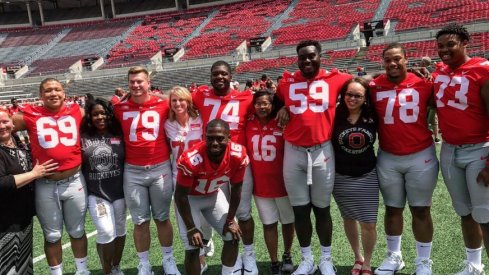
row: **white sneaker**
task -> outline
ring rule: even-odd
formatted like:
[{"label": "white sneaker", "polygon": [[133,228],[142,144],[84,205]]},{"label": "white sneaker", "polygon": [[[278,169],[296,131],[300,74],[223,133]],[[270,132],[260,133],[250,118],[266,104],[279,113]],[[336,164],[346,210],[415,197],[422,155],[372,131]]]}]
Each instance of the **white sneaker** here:
[{"label": "white sneaker", "polygon": [[75,274],[76,275],[90,275],[90,272],[87,270],[77,270]]},{"label": "white sneaker", "polygon": [[164,274],[169,275],[181,275],[181,274],[178,269],[176,264],[175,259],[173,256],[168,256],[163,258],[162,264],[164,272]]},{"label": "white sneaker", "polygon": [[120,266],[113,266],[111,271],[111,275],[124,275],[124,274],[120,268]]},{"label": "white sneaker", "polygon": [[235,263],[233,270],[233,273],[231,274],[237,274],[241,275],[242,273],[243,268],[243,264],[242,260],[241,255],[238,254],[238,256]]},{"label": "white sneaker", "polygon": [[480,269],[475,267],[472,263],[466,260],[464,260],[461,266],[462,266],[462,270],[454,275],[483,275],[485,274],[484,270],[484,266],[483,263]]},{"label": "white sneaker", "polygon": [[258,275],[258,269],[256,263],[256,257],[254,253],[255,252],[243,252],[242,256],[243,268],[243,274],[246,275]]},{"label": "white sneaker", "polygon": [[402,255],[399,253],[388,251],[386,257],[380,266],[376,269],[374,273],[378,275],[391,275],[395,273],[395,272],[404,268],[405,267],[405,263],[402,259]]},{"label": "white sneaker", "polygon": [[333,264],[332,258],[331,257],[327,257],[323,256],[320,258],[319,269],[322,275],[335,275],[336,269]]},{"label": "white sneaker", "polygon": [[306,275],[313,274],[315,273],[317,269],[317,265],[314,264],[313,259],[306,258],[302,257],[302,259],[299,265],[296,270],[291,274],[294,275]]},{"label": "white sneaker", "polygon": [[424,258],[418,257],[415,260],[416,271],[412,274],[421,275],[432,275],[432,265],[433,261],[428,258]]},{"label": "white sneaker", "polygon": [[212,257],[214,255],[215,249],[214,243],[212,239],[210,239],[207,244],[208,245],[204,246],[204,250],[206,258],[207,257]]},{"label": "white sneaker", "polygon": [[201,263],[201,270],[200,274],[202,275],[204,272],[208,270],[208,265],[209,264],[205,263],[202,265]]},{"label": "white sneaker", "polygon": [[152,267],[150,263],[142,263],[140,262],[138,266],[138,275],[153,275],[154,273],[152,271]]}]

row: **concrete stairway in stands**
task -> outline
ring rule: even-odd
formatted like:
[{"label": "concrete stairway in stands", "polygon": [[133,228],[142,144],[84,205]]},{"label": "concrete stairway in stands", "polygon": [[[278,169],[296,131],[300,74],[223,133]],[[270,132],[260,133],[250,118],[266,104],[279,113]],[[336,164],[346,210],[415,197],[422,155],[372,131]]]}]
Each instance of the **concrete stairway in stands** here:
[{"label": "concrete stairway in stands", "polygon": [[267,37],[271,35],[273,31],[278,29],[282,27],[282,22],[288,18],[290,14],[297,4],[298,4],[299,0],[293,0],[289,5],[284,11],[284,12],[272,19],[274,22],[266,32],[262,34],[262,37]]},{"label": "concrete stairway in stands", "polygon": [[201,30],[205,28],[208,23],[218,14],[219,10],[220,9],[214,9],[209,13],[207,17],[195,30],[178,45],[178,48],[182,48],[192,39],[200,35]]},{"label": "concrete stairway in stands", "polygon": [[67,35],[71,30],[71,28],[65,28],[60,31],[46,46],[38,48],[37,50],[19,62],[21,64],[27,65],[28,66],[32,64],[35,60],[39,59],[51,49]]}]

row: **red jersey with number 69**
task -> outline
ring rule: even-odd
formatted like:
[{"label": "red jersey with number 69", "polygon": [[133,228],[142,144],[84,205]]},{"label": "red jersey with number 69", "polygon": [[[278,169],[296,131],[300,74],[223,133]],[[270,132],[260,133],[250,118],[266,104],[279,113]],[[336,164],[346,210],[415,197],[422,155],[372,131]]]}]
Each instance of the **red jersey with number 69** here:
[{"label": "red jersey with number 69", "polygon": [[246,145],[252,171],[254,184],[253,193],[257,196],[267,198],[277,198],[287,196],[284,182],[283,173],[284,142],[282,129],[278,125],[277,120],[272,119],[265,125],[261,124],[257,118],[255,116],[247,122],[246,131],[247,144]]},{"label": "red jersey with number 69", "polygon": [[431,132],[428,128],[427,119],[427,110],[429,101],[431,96],[432,84],[418,77],[411,73],[408,73],[405,80],[398,84],[388,81],[387,76],[384,74],[370,82],[371,96],[371,100],[377,113],[379,126],[379,145],[382,150],[395,155],[406,155],[418,152],[432,145],[433,141],[431,136]]},{"label": "red jersey with number 69", "polygon": [[341,73],[334,69],[331,73],[321,69],[318,74],[314,79],[310,80],[303,77],[300,71],[294,73],[284,72],[283,77],[277,88],[277,95],[284,103],[289,112],[290,120],[284,131],[284,138],[293,145],[307,147],[321,144],[331,139],[333,122],[334,122],[335,110],[336,103],[341,87],[353,77],[348,74]]},{"label": "red jersey with number 69", "polygon": [[34,163],[37,159],[41,163],[52,159],[59,164],[58,171],[65,171],[77,167],[82,163],[79,130],[82,119],[81,108],[77,105],[68,106],[64,105],[58,112],[54,113],[42,106],[36,106],[26,105],[22,110],[24,120],[29,136]]},{"label": "red jersey with number 69", "polygon": [[447,143],[455,145],[474,144],[489,141],[489,119],[484,102],[481,96],[481,89],[485,82],[489,81],[489,61],[482,58],[472,58],[455,70],[451,70],[447,65],[441,64],[437,69],[433,75],[434,83],[434,91],[436,99],[437,112],[439,119],[439,124],[443,134],[443,138]]},{"label": "red jersey with number 69", "polygon": [[151,95],[150,99],[142,104],[137,104],[130,99],[115,105],[114,108],[115,115],[122,127],[124,138],[126,154],[125,162],[134,165],[142,166],[147,165],[153,165],[161,163],[169,159],[170,153],[166,140],[164,124],[168,116],[169,107],[167,101]]},{"label": "red jersey with number 69", "polygon": [[188,150],[184,151],[177,161],[178,174],[177,177],[177,184],[191,189],[189,195],[209,195],[217,192],[220,187],[225,184],[234,184],[241,183],[243,180],[246,166],[250,163],[244,146],[231,141],[228,143],[224,157],[220,164],[213,164],[209,159],[205,141],[202,141]]},{"label": "red jersey with number 69", "polygon": [[230,127],[231,140],[240,144],[245,144],[245,133],[244,133],[247,116],[253,112],[252,103],[253,98],[252,94],[249,90],[241,92],[235,90],[231,90],[230,93],[224,96],[220,96],[216,95],[213,89],[209,89],[205,86],[199,88],[196,92],[192,93],[193,104],[199,111],[201,115],[203,123],[203,129],[205,133],[207,123],[214,119],[218,118],[227,122]]}]

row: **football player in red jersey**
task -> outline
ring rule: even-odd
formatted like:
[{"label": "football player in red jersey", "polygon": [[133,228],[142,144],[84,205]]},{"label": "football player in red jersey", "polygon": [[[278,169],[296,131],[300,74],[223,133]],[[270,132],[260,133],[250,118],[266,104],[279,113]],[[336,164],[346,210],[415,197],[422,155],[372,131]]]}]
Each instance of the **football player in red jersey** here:
[{"label": "football player in red jersey", "polygon": [[[241,231],[239,225],[235,223],[235,215],[240,201],[241,191],[245,170],[249,162],[245,148],[241,145],[230,141],[230,132],[229,125],[221,119],[216,119],[209,122],[206,127],[205,141],[199,143],[182,153],[178,161],[178,167],[177,184],[175,194],[175,201],[183,221],[179,224],[180,232],[188,237],[184,241],[186,251],[185,258],[185,265],[186,273],[190,275],[200,275],[199,248],[203,247],[200,219],[201,214],[213,228],[222,235],[224,243],[221,256],[223,275],[233,274],[234,266],[239,250],[238,244],[241,236]],[[229,204],[221,188],[225,185],[231,185],[231,192]]]},{"label": "football player in red jersey", "polygon": [[152,274],[151,265],[149,261],[150,235],[149,222],[152,217],[156,225],[158,237],[163,255],[162,265],[166,274],[180,274],[176,266],[172,245],[173,239],[173,229],[169,218],[173,189],[170,158],[170,150],[167,145],[164,124],[167,118],[169,109],[168,101],[149,94],[150,88],[149,72],[140,66],[130,68],[128,72],[128,82],[131,98],[114,106],[114,112],[122,127],[126,153],[124,175],[124,191],[126,202],[131,214],[134,225],[134,241],[136,250],[140,260],[138,268],[140,275]]},{"label": "football player in red jersey", "polygon": [[375,270],[375,274],[393,274],[405,266],[401,252],[401,238],[403,230],[403,212],[407,200],[413,219],[412,227],[416,243],[417,258],[415,260],[416,274],[432,274],[431,267],[432,263],[430,259],[433,233],[433,228],[430,210],[433,192],[436,185],[438,174],[438,163],[432,138],[427,123],[427,116],[428,106],[431,99],[432,84],[407,71],[407,59],[404,47],[398,43],[393,43],[386,46],[383,51],[383,61],[386,72],[370,82],[371,100],[378,117],[379,145],[377,167],[380,188],[386,207],[384,226],[387,242],[387,251],[386,258],[379,267]]},{"label": "football player in red jersey", "polygon": [[348,74],[340,73],[336,70],[328,72],[320,68],[320,61],[321,46],[317,41],[307,40],[299,43],[296,48],[298,57],[298,66],[300,70],[294,73],[285,72],[277,88],[277,96],[283,101],[290,116],[290,120],[284,131],[285,146],[283,171],[286,188],[295,213],[295,227],[301,248],[302,260],[294,274],[313,274],[318,268],[314,263],[311,246],[312,228],[310,214],[313,209],[316,219],[316,230],[321,246],[322,255],[320,261],[319,267],[322,274],[335,274],[331,253],[332,223],[330,212],[330,204],[334,181],[334,155],[331,143],[332,125],[334,120],[336,100],[340,90],[344,83],[353,77]]},{"label": "football player in red jersey", "polygon": [[[245,126],[248,114],[253,113],[252,102],[253,95],[250,90],[240,92],[233,89],[230,85],[232,77],[230,65],[224,61],[217,61],[211,67],[211,74],[210,81],[213,88],[199,87],[198,91],[192,93],[194,105],[199,111],[201,115],[204,127],[210,121],[216,118],[220,118],[228,123],[230,127],[231,141],[241,144],[246,144],[245,135]],[[243,233],[243,242],[244,250],[243,254],[236,263],[236,272],[241,273],[242,268],[245,275],[254,275],[258,274],[253,244],[254,232],[254,221],[251,215],[251,207],[252,191],[253,185],[251,171],[248,169],[245,174],[242,190],[241,203],[236,214],[241,229]]]},{"label": "football player in red jersey", "polygon": [[482,239],[489,254],[489,247],[489,193],[488,182],[478,181],[483,179],[478,174],[488,169],[489,137],[489,61],[483,58],[469,57],[466,50],[470,39],[469,33],[463,26],[456,24],[451,24],[441,29],[436,35],[438,54],[443,62],[433,74],[437,111],[439,115],[439,125],[442,130],[443,142],[440,157],[443,178],[452,199],[452,204],[456,212],[461,218],[462,232],[466,248],[467,258],[464,262],[463,270],[456,274],[484,274],[484,266],[481,262],[482,244]]},{"label": "football player in red jersey", "polygon": [[33,159],[41,163],[53,158],[60,166],[53,175],[38,179],[35,186],[36,192],[36,211],[45,238],[44,247],[51,274],[62,275],[62,252],[61,237],[64,223],[70,238],[77,269],[77,274],[89,274],[87,267],[87,241],[85,233],[85,215],[87,208],[87,193],[85,181],[80,171],[81,163],[81,152],[79,132],[79,127],[85,111],[77,105],[65,106],[65,92],[62,84],[54,78],[47,78],[41,82],[39,96],[44,106],[36,106],[26,105],[21,111],[12,117],[17,130],[27,130],[31,143]]}]

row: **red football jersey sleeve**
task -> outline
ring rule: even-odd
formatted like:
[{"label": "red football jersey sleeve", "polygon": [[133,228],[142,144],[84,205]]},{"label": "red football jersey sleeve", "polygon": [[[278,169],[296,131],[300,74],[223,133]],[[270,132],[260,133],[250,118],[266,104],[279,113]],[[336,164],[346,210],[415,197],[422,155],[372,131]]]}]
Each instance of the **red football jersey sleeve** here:
[{"label": "red football jersey sleeve", "polygon": [[63,106],[58,112],[54,113],[42,106],[37,106],[25,105],[22,111],[24,120],[28,133],[31,144],[31,147],[34,163],[37,159],[41,164],[51,159],[60,164],[58,171],[68,170],[81,165],[81,149],[80,144],[79,129],[82,119],[81,109],[77,104],[70,106]]},{"label": "red football jersey sleeve", "polygon": [[482,86],[489,80],[489,61],[482,58],[471,58],[469,61],[453,71],[447,66],[443,64],[439,66],[433,75],[435,96],[440,128],[442,131],[443,139],[447,142],[454,145],[475,144],[489,141],[489,120],[481,93]]},{"label": "red football jersey sleeve", "polygon": [[178,174],[177,177],[177,184],[191,189],[190,192],[191,195],[208,195],[217,192],[220,187],[225,184],[235,184],[243,181],[245,169],[249,162],[244,146],[233,142],[229,142],[223,159],[221,163],[217,168],[213,166],[207,156],[206,143],[203,141],[188,150],[184,151],[177,161]]},{"label": "red football jersey sleeve", "polygon": [[283,175],[283,168],[284,146],[283,132],[281,128],[277,126],[277,120],[272,120],[266,125],[262,125],[255,117],[248,121],[246,128],[247,150],[250,160],[253,177],[254,187],[253,191],[256,196],[268,198],[275,198],[282,197],[287,195]]},{"label": "red football jersey sleeve", "polygon": [[169,109],[168,102],[159,98],[152,96],[148,101],[142,104],[136,104],[130,99],[115,105],[114,108],[115,115],[121,124],[123,132],[125,145],[126,155],[125,161],[130,164],[142,166],[147,165],[154,165],[169,160],[170,152],[166,139],[164,124],[168,116]]},{"label": "red football jersey sleeve", "polygon": [[379,145],[381,149],[392,154],[399,155],[406,155],[418,152],[430,146],[433,142],[430,131],[427,124],[427,110],[432,91],[432,84],[410,73],[408,73],[407,77],[402,83],[396,84],[388,81],[386,75],[384,74],[371,81],[370,85],[371,91],[371,98],[377,114],[379,123]]},{"label": "red football jersey sleeve", "polygon": [[303,77],[299,71],[295,73],[284,72],[283,77],[277,88],[277,95],[284,103],[289,112],[290,120],[284,132],[284,139],[297,146],[309,147],[323,143],[331,139],[332,127],[334,120],[336,103],[341,87],[353,77],[348,74],[339,73],[336,69],[329,73],[321,69],[318,75],[311,81]]},{"label": "red football jersey sleeve", "polygon": [[214,119],[219,118],[227,122],[230,127],[231,140],[240,144],[245,144],[245,125],[248,116],[253,113],[252,102],[253,98],[252,94],[249,90],[241,92],[233,90],[226,96],[217,96],[212,89],[208,89],[205,87],[199,87],[198,91],[192,93],[193,103],[200,113],[202,118],[204,128],[204,134],[208,122]]}]

